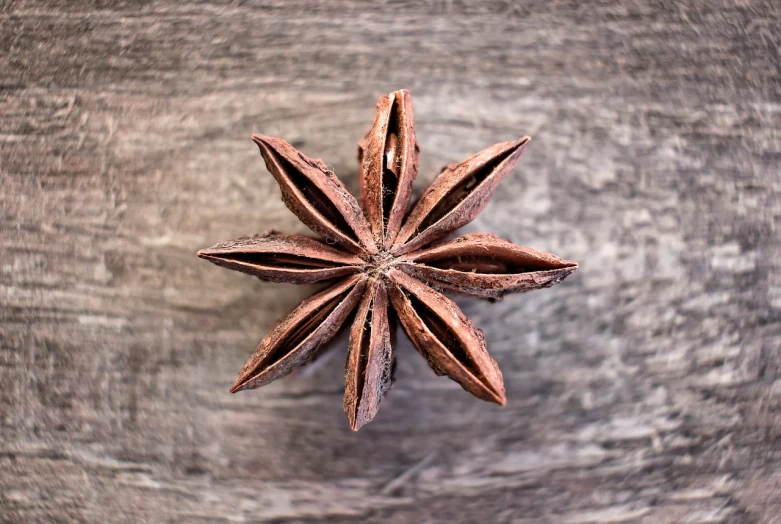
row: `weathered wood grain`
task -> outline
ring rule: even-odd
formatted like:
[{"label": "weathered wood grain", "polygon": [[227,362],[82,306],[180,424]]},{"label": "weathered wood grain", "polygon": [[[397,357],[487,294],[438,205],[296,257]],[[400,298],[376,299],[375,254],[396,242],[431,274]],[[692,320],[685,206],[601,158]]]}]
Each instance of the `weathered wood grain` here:
[{"label": "weathered wood grain", "polygon": [[[11,522],[777,522],[781,510],[781,231],[781,12],[777,2],[405,2],[168,2],[7,0],[0,5],[0,520]],[[469,231],[486,231],[581,262],[581,270],[558,287],[493,303],[458,301],[486,334],[489,348],[505,374],[508,404],[504,409],[476,401],[445,378],[436,378],[402,336],[396,385],[373,423],[353,435],[342,413],[344,338],[319,366],[257,391],[231,396],[227,391],[244,362],[274,322],[314,288],[267,284],[196,259],[195,251],[219,241],[272,228],[301,232],[249,138],[252,131],[283,137],[312,157],[321,157],[357,191],[355,145],[371,123],[377,96],[402,87],[412,89],[421,155],[420,191],[441,166],[498,141],[533,135],[520,166]]]}]

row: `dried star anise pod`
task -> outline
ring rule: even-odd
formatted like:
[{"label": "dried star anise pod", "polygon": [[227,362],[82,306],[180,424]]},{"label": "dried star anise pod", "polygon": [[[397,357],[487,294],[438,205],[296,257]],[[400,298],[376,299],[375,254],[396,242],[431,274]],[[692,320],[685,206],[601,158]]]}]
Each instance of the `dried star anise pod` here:
[{"label": "dried star anise pod", "polygon": [[443,290],[495,300],[506,294],[552,286],[577,269],[577,264],[550,254],[514,244],[490,234],[469,234],[431,245],[474,219],[483,209],[501,180],[513,170],[530,138],[495,144],[463,161],[447,165],[407,213],[418,162],[410,92],[401,90],[380,98],[373,126],[359,144],[361,206],[323,161],[308,158],[282,139],[253,134],[268,169],[280,185],[284,203],[305,225],[325,238],[325,242],[304,236],[273,233],[222,243],[200,251],[197,255],[219,265],[272,281],[300,284],[334,280],[330,287],[305,300],[273,328],[243,368],[230,392],[260,387],[311,360],[336,333],[355,309],[346,363],[344,408],[353,431],[374,419],[382,398],[391,385],[395,360],[393,334],[397,317],[413,344],[438,375],[447,375],[478,398],[504,405],[505,393],[501,371],[486,350],[485,338],[454,302],[439,292]]}]

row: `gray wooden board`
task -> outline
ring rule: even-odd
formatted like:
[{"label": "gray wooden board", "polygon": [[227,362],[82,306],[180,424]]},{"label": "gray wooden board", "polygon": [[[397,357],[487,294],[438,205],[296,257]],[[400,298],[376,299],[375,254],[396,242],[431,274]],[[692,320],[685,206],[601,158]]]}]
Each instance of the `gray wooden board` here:
[{"label": "gray wooden board", "polygon": [[[781,522],[781,354],[781,64],[778,2],[393,2],[170,2],[5,0],[0,8],[0,518],[9,522],[729,522]],[[437,378],[401,336],[397,382],[374,422],[354,435],[342,411],[344,336],[317,366],[260,390],[230,396],[227,391],[242,365],[275,321],[316,288],[264,283],[195,258],[197,248],[269,229],[305,232],[286,208],[249,135],[257,132],[284,137],[310,156],[322,158],[356,190],[356,142],[370,125],[378,96],[403,86],[412,90],[421,155],[420,191],[441,167],[503,139],[534,136],[518,168],[468,231],[486,231],[581,262],[581,270],[558,286],[493,303],[458,299],[482,330],[505,376],[509,404],[503,408],[477,401],[445,378]]]}]

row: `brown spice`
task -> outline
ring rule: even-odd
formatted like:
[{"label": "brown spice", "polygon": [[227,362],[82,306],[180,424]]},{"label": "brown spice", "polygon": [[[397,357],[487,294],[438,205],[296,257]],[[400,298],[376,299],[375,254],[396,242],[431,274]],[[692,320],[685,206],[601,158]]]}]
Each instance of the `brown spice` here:
[{"label": "brown spice", "polygon": [[326,242],[304,236],[274,233],[227,242],[199,251],[198,255],[216,264],[272,281],[302,284],[338,279],[328,288],[304,301],[273,328],[242,370],[231,392],[260,387],[313,359],[335,335],[353,310],[358,309],[351,332],[346,366],[344,408],[353,431],[374,419],[384,393],[391,387],[394,364],[393,336],[396,316],[412,342],[438,374],[450,377],[479,399],[505,404],[505,393],[501,371],[487,352],[483,334],[441,290],[496,300],[506,294],[553,286],[578,268],[576,263],[486,234],[470,234],[430,246],[474,219],[483,210],[499,183],[515,166],[530,138],[496,144],[459,163],[447,165],[407,214],[418,162],[411,97],[405,89],[380,98],[373,127],[358,145],[362,207],[323,161],[308,158],[282,139],[253,134],[267,167],[280,186],[284,203],[305,225],[325,238]]}]

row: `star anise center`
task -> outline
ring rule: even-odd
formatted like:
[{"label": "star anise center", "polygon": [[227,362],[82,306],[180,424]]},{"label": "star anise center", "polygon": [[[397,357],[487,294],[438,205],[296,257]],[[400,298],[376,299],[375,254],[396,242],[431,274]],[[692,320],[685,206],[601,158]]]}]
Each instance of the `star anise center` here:
[{"label": "star anise center", "polygon": [[380,250],[377,254],[369,255],[365,267],[366,274],[370,276],[376,276],[387,277],[388,271],[396,265],[398,264],[401,258],[393,254],[388,250]]}]

